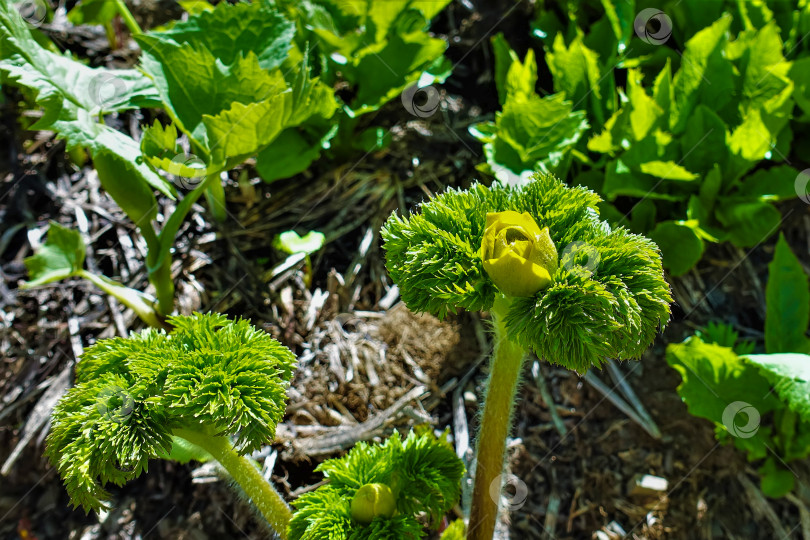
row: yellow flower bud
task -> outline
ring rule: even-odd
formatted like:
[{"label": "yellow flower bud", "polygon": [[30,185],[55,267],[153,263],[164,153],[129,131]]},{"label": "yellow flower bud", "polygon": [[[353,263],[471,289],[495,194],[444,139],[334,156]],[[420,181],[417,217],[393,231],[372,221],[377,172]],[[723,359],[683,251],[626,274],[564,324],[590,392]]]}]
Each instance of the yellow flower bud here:
[{"label": "yellow flower bud", "polygon": [[486,226],[481,248],[481,254],[484,269],[494,283],[503,294],[514,297],[528,297],[549,286],[558,266],[558,256],[556,248],[550,237],[548,226],[541,230],[529,212],[504,211],[495,213],[488,213],[486,217]]},{"label": "yellow flower bud", "polygon": [[387,518],[392,517],[396,509],[396,500],[390,487],[384,484],[374,483],[363,485],[356,493],[351,502],[351,514],[353,519],[359,523],[364,524],[369,524],[375,517],[380,516]]}]

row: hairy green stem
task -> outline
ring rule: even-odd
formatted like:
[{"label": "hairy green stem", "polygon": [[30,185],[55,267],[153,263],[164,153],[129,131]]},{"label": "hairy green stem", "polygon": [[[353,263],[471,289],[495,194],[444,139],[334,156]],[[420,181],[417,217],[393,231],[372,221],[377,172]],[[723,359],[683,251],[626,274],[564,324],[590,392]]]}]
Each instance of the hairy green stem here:
[{"label": "hairy green stem", "polygon": [[237,453],[227,437],[209,435],[198,431],[187,429],[177,429],[174,434],[202,448],[218,461],[242,489],[269,524],[282,540],[287,540],[287,527],[292,515],[291,510],[281,496],[263,476],[258,468],[252,463],[250,459]]},{"label": "hairy green stem", "polygon": [[[501,476],[505,462],[506,440],[511,428],[513,407],[525,353],[524,349],[508,339],[504,320],[508,311],[509,300],[502,296],[498,296],[491,312],[494,324],[495,344],[478,440],[473,496],[467,540],[492,540],[497,519],[501,485]],[[492,488],[494,483],[498,488]]]},{"label": "hairy green stem", "polygon": [[138,35],[142,33],[141,29],[124,2],[124,0],[114,0],[118,12],[127,27],[132,35]]},{"label": "hairy green stem", "polygon": [[210,175],[208,178],[215,175],[218,181],[207,182],[207,187],[205,193],[209,208],[214,218],[219,222],[225,222],[227,215],[225,203],[225,195],[224,188],[221,181],[219,181],[219,172],[214,175]]}]

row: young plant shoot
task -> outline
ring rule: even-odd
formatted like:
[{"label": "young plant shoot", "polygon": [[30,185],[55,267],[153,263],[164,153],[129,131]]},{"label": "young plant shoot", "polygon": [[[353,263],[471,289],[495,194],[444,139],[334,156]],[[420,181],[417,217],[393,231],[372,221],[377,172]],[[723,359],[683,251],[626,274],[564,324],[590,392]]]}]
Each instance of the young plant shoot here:
[{"label": "young plant shoot", "polygon": [[459,498],[464,467],[451,445],[443,438],[436,438],[430,431],[419,434],[411,432],[403,442],[397,432],[381,445],[358,444],[346,456],[324,462],[315,470],[323,472],[329,482],[314,491],[303,495],[293,503],[297,509],[289,527],[289,538],[293,540],[338,539],[368,540],[387,539],[417,539],[425,536],[425,525],[438,526],[443,515],[455,505]]},{"label": "young plant shoot", "polygon": [[596,209],[599,196],[581,187],[569,188],[552,176],[537,173],[531,182],[516,188],[495,183],[491,188],[476,184],[466,191],[451,189],[421,207],[421,212],[407,217],[391,216],[382,230],[387,267],[408,306],[416,312],[429,312],[441,318],[460,309],[491,311],[495,344],[478,442],[474,489],[468,532],[469,540],[491,540],[498,513],[497,498],[490,495],[494,481],[499,483],[505,458],[505,444],[524,357],[529,350],[548,361],[583,373],[593,366],[599,367],[606,358],[638,359],[669,319],[671,295],[663,274],[660,252],[652,241],[621,228],[613,229],[599,219]]},{"label": "young plant shoot", "polygon": [[[314,116],[325,122],[337,108],[332,89],[311,76],[307,54],[289,55],[295,26],[266,2],[231,4],[223,1],[214,9],[194,14],[168,28],[142,33],[133,29],[134,38],[142,48],[139,70],[91,68],[67,55],[59,54],[40,44],[12,1],[0,4],[0,80],[31,95],[44,114],[31,128],[53,131],[65,141],[67,150],[88,149],[101,186],[138,228],[146,246],[146,271],[155,299],[102,275],[89,276],[75,268],[45,265],[51,276],[86,277],[134,311],[150,326],[163,326],[174,305],[174,284],[171,271],[172,251],[176,235],[195,202],[204,194],[215,218],[223,222],[226,214],[221,175],[268,147],[284,129],[293,128]],[[103,116],[133,109],[161,107],[170,121],[166,126],[157,120],[145,127],[139,141],[105,124]],[[174,176],[174,183],[187,192],[171,211],[159,217],[159,207],[155,192],[176,200],[177,190],[158,170]],[[47,249],[52,255],[61,245],[53,241]],[[72,255],[62,252],[55,262],[61,262]],[[112,97],[102,93],[101,89],[115,88]],[[42,285],[41,276],[32,276],[32,281]],[[124,13],[122,1],[115,4]]]},{"label": "young plant shoot", "polygon": [[147,330],[129,337],[104,340],[87,349],[76,368],[76,384],[55,407],[46,453],[58,471],[74,504],[88,511],[106,508],[104,484],[110,482],[121,485],[146,471],[149,459],[163,458],[180,460],[216,458],[271,526],[284,539],[291,512],[285,502],[246,455],[273,440],[276,426],[284,414],[286,393],[295,363],[293,354],[266,333],[257,330],[244,320],[234,322],[219,314],[170,317],[173,331]]}]

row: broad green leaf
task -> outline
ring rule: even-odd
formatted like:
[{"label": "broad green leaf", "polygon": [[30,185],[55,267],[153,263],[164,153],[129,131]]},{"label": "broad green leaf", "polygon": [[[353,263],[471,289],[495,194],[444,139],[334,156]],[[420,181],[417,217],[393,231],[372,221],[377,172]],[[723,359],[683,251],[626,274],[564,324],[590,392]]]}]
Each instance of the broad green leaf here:
[{"label": "broad green leaf", "polygon": [[158,95],[151,81],[135,70],[117,70],[91,69],[67,57],[46,50],[33,39],[27,26],[13,5],[0,2],[0,75],[3,81],[29,89],[36,97],[36,102],[44,108],[43,115],[31,128],[56,131],[58,136],[65,139],[68,150],[78,147],[88,148],[92,156],[103,150],[116,153],[120,158],[133,164],[132,172],[139,181],[146,183],[173,199],[173,190],[141,160],[138,144],[129,137],[95,120],[95,116],[101,112],[153,106],[158,103]]},{"label": "broad green leaf", "polygon": [[379,51],[367,50],[359,56],[353,70],[353,80],[357,85],[357,94],[351,103],[351,108],[355,110],[355,114],[361,114],[378,108],[383,104],[396,97],[408,86],[418,81],[422,71],[445,52],[448,43],[440,39],[431,38],[421,31],[390,35]]},{"label": "broad green leaf", "polygon": [[519,153],[523,162],[529,164],[532,160],[545,159],[554,151],[573,145],[582,135],[587,127],[584,111],[572,111],[570,102],[565,100],[559,93],[542,98],[534,94],[525,99],[520,95],[507,101],[502,112],[497,115],[498,137],[503,139]]},{"label": "broad green leaf", "polygon": [[578,36],[572,40],[568,47],[561,33],[555,39],[551,50],[546,52],[546,60],[553,77],[555,92],[562,92],[568,100],[572,101],[576,109],[586,109],[590,106],[598,125],[603,125],[607,117],[607,112],[602,102],[604,98],[601,85],[604,78],[600,72],[597,53],[591,50],[583,44],[582,39]]},{"label": "broad green leaf", "polygon": [[659,246],[663,255],[663,263],[673,276],[679,276],[690,270],[701,259],[704,249],[704,243],[692,227],[682,222],[664,221],[657,224],[654,230],[649,233],[649,237]]},{"label": "broad green leaf", "polygon": [[727,179],[735,180],[740,177],[753,167],[757,161],[765,158],[775,139],[770,133],[767,127],[763,122],[760,110],[752,109],[745,116],[742,123],[732,131],[727,143],[730,154],[727,171],[725,171]]},{"label": "broad green leaf", "polygon": [[531,96],[535,95],[535,85],[537,81],[537,66],[533,50],[529,48],[522,63],[515,54],[511,51],[511,61],[506,72],[505,87],[506,102],[508,102],[510,97],[527,99]]},{"label": "broad green leaf", "polygon": [[789,82],[786,77],[790,64],[786,62],[782,53],[783,47],[775,21],[771,21],[758,31],[752,30],[743,32],[727,46],[727,58],[732,61],[738,61],[742,76],[742,84],[743,106],[755,108],[760,108],[768,101],[780,93],[788,86]]},{"label": "broad green leaf", "polygon": [[236,63],[239,58],[251,53],[255,55],[262,69],[271,70],[281,65],[287,56],[294,33],[294,24],[263,2],[229,4],[221,1],[213,11],[203,10],[176,24],[169,29],[149,33],[150,39],[146,47],[141,44],[146,53],[154,40],[159,40],[166,46],[187,44],[196,49],[207,49],[221,64],[230,65]]},{"label": "broad green leaf", "polygon": [[767,169],[760,169],[745,177],[739,187],[738,192],[741,196],[748,196],[768,201],[779,201],[792,199],[799,195],[807,195],[807,193],[797,193],[796,186],[796,180],[801,172],[785,164]]},{"label": "broad green leaf", "polygon": [[[83,147],[89,149],[93,159],[101,153],[112,153],[117,155],[119,159],[132,165],[127,169],[134,175],[133,181],[137,179],[141,183],[159,191],[167,197],[174,199],[174,189],[150,168],[144,161],[138,144],[133,139],[118,131],[104,124],[98,123],[87,110],[75,107],[70,103],[65,103],[58,113],[57,118],[49,118],[46,124],[45,117],[31,127],[35,129],[48,129],[56,131],[60,137],[65,139],[68,148]],[[120,200],[116,199],[117,203],[123,207]]]},{"label": "broad green leaf", "polygon": [[523,155],[506,139],[498,136],[491,142],[484,144],[484,152],[486,159],[483,170],[491,174],[500,166],[515,174],[519,175],[531,167],[527,162]]},{"label": "broad green leaf", "polygon": [[[651,162],[666,162],[677,163],[680,159],[679,149],[669,134],[660,130],[656,129],[653,133],[629,146],[629,148],[621,155],[621,159],[630,167],[636,171],[640,171],[643,164]],[[673,168],[670,166],[660,172],[665,173]],[[651,167],[659,167],[655,165]]]},{"label": "broad green leaf", "polygon": [[310,231],[302,237],[298,235],[295,231],[290,230],[282,233],[277,236],[273,243],[274,247],[288,254],[302,253],[311,254],[319,250],[324,245],[325,239],[325,235],[317,231]]},{"label": "broad green leaf", "polygon": [[141,150],[146,157],[167,157],[172,158],[183,151],[178,142],[178,133],[174,124],[170,124],[164,127],[156,118],[151,126],[148,125],[143,128],[143,132],[140,143]]},{"label": "broad green leaf", "polygon": [[693,0],[676,0],[667,4],[666,11],[673,19],[673,25],[676,32],[680,33],[687,39],[699,31],[709,26],[719,18],[726,10],[727,3],[719,1]]},{"label": "broad green leaf", "polygon": [[37,102],[41,104],[47,103],[44,117],[40,122],[44,124],[59,115],[59,106],[63,103],[89,111],[93,114],[137,108],[158,106],[159,102],[157,93],[151,81],[135,70],[114,70],[90,68],[68,57],[45,49],[32,37],[30,30],[13,3],[3,1],[0,5],[0,75],[5,82],[30,89],[37,94]]},{"label": "broad green leaf", "polygon": [[118,13],[117,8],[115,3],[108,0],[82,0],[67,13],[67,18],[72,24],[77,26],[84,25],[104,25],[109,24]]},{"label": "broad green leaf", "polygon": [[638,234],[646,234],[655,227],[656,209],[654,201],[650,199],[643,199],[633,206],[631,210],[631,229]]},{"label": "broad green leaf", "polygon": [[178,2],[183,9],[191,15],[196,15],[204,11],[213,11],[215,7],[206,0],[178,0]]},{"label": "broad green leaf", "polygon": [[664,67],[656,78],[653,87],[653,98],[666,115],[669,115],[671,106],[674,100],[673,91],[673,86],[671,62],[668,58]]},{"label": "broad green leaf", "polygon": [[606,197],[611,200],[618,196],[629,196],[633,197],[675,201],[681,200],[682,196],[668,193],[659,189],[660,179],[634,171],[622,160],[618,159],[608,163],[605,170],[605,180],[603,188]]},{"label": "broad green leaf", "polygon": [[767,451],[766,445],[769,441],[764,429],[755,420],[783,406],[770,390],[770,382],[756,370],[750,369],[732,349],[702,342],[699,338],[693,337],[680,344],[671,344],[667,347],[666,358],[668,363],[681,374],[682,381],[677,390],[691,414],[714,422],[718,432],[732,436],[736,447],[750,451],[752,458],[766,457]]},{"label": "broad green leaf", "polygon": [[206,115],[202,118],[211,152],[213,163],[224,163],[229,159],[240,161],[255,154],[274,140],[286,125],[286,120],[291,110],[291,92],[285,92],[264,100],[246,104],[236,102],[228,109],[215,116]]},{"label": "broad green leaf", "polygon": [[405,10],[410,5],[410,0],[390,0],[383,2],[368,2],[366,9],[365,22],[367,33],[371,37],[378,43],[384,41],[388,33],[401,17],[405,16]]},{"label": "broad green leaf", "polygon": [[449,4],[451,0],[413,0],[409,3],[409,7],[419,10],[425,18],[429,21],[433,19],[437,15]]},{"label": "broad green leaf", "polygon": [[781,220],[781,213],[770,204],[762,201],[731,197],[725,197],[719,199],[715,209],[716,218],[728,232],[728,239],[738,247],[752,247],[766,240],[776,231]]},{"label": "broad green leaf", "polygon": [[786,403],[791,410],[799,415],[806,422],[810,422],[810,357],[806,354],[786,353],[772,354],[748,355],[744,357],[744,360],[753,364],[760,369],[760,373],[768,380],[781,400]]},{"label": "broad green leaf", "polygon": [[793,98],[804,113],[806,117],[810,116],[810,56],[799,59],[793,62],[790,69],[789,76],[794,84]]},{"label": "broad green leaf", "polygon": [[640,141],[649,134],[656,125],[664,112],[654,99],[648,96],[642,86],[642,76],[639,70],[632,69],[628,71],[628,93],[630,113],[629,120],[632,135],[636,141]]},{"label": "broad green leaf", "polygon": [[304,54],[293,66],[285,64],[284,69],[285,73],[291,74],[286,77],[292,93],[291,112],[285,124],[291,126],[298,126],[314,116],[323,119],[328,119],[332,117],[338,108],[334,95],[333,89],[325,84],[318,78],[310,78],[310,59],[309,54]]},{"label": "broad green leaf", "polygon": [[51,220],[49,226],[46,241],[36,252],[33,256],[27,257],[24,261],[29,273],[30,279],[22,286],[26,288],[35,287],[61,280],[72,276],[83,269],[86,248],[80,233],[75,230],[66,228]]},{"label": "broad green leaf", "polygon": [[716,202],[717,197],[722,187],[722,174],[719,165],[715,164],[704,178],[700,186],[699,193],[700,202],[707,213],[712,212]]},{"label": "broad green leaf", "polygon": [[758,468],[758,472],[761,476],[760,485],[763,494],[772,498],[779,498],[783,497],[793,490],[795,483],[794,474],[790,471],[777,464],[774,459],[768,459],[763,467]]},{"label": "broad green leaf", "polygon": [[810,322],[810,288],[807,275],[782,234],[780,234],[775,250],[773,259],[769,266],[769,276],[766,288],[766,302],[765,341],[766,351],[770,353],[787,353],[810,352],[810,340],[805,336]]},{"label": "broad green leaf", "polygon": [[259,174],[266,183],[281,179],[289,178],[307,169],[312,162],[320,155],[321,147],[319,143],[311,143],[294,128],[289,128],[281,133],[274,141],[257,155],[256,162],[256,168]]},{"label": "broad green leaf", "polygon": [[[206,171],[215,171],[254,155],[273,141],[286,127],[299,124],[314,115],[331,116],[337,108],[331,89],[309,76],[307,55],[297,53],[298,63],[287,66],[289,83],[279,68],[287,57],[295,27],[266,2],[231,4],[222,2],[212,11],[204,11],[169,29],[138,36],[138,40],[143,49],[142,67],[154,80],[174,123],[192,139],[192,152],[201,152]],[[168,156],[162,156],[154,165],[166,168]]]},{"label": "broad green leaf", "polygon": [[680,139],[680,147],[684,167],[692,171],[709,171],[716,164],[724,164],[729,153],[726,144],[728,135],[726,125],[720,117],[710,108],[700,103],[696,108],[685,129]]},{"label": "broad green leaf", "polygon": [[685,181],[691,181],[697,179],[698,175],[687,170],[679,164],[673,162],[653,161],[640,164],[641,172],[666,180]]},{"label": "broad green leaf", "polygon": [[503,106],[507,98],[506,83],[506,78],[512,64],[516,59],[516,55],[511,49],[504,36],[503,33],[497,33],[491,40],[494,56],[494,77],[500,105]]},{"label": "broad green leaf", "polygon": [[203,120],[204,116],[216,116],[233,108],[236,103],[247,105],[266,101],[287,90],[287,85],[279,70],[268,72],[260,66],[258,57],[251,51],[243,57],[238,57],[233,65],[224,65],[206,48],[198,48],[188,43],[177,45],[149,34],[136,37],[143,50],[142,67],[153,78],[168,111],[179,128],[185,132],[204,150],[209,149],[210,145]]},{"label": "broad green leaf", "polygon": [[725,36],[731,22],[731,17],[725,16],[716,21],[713,25],[699,32],[687,42],[685,51],[682,57],[681,65],[673,80],[673,88],[674,106],[671,110],[670,127],[673,133],[679,133],[684,130],[697,103],[702,103],[716,110],[720,109],[730,100],[734,90],[731,65],[723,56],[723,50],[726,40]]},{"label": "broad green leaf", "polygon": [[[312,34],[324,59],[325,69],[319,74],[327,84],[347,82],[353,95],[345,111],[351,116],[357,116],[377,109],[388,101],[397,97],[413,83],[430,84],[436,80],[443,80],[440,72],[447,72],[446,65],[440,60],[448,44],[443,40],[431,37],[426,31],[430,21],[449,1],[394,0],[383,2],[372,2],[364,0],[342,0],[338,2],[315,6],[313,2],[289,3],[288,12],[301,19],[304,27]],[[299,47],[304,48],[305,42],[299,42]]]}]

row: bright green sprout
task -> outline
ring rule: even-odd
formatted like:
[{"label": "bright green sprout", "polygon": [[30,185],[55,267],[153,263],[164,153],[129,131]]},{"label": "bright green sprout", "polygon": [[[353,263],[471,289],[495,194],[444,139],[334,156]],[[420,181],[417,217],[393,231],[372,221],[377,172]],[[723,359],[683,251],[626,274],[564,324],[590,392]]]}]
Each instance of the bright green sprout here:
[{"label": "bright green sprout", "polygon": [[289,527],[290,540],[339,539],[363,540],[390,539],[417,539],[425,536],[425,525],[437,526],[445,513],[455,505],[459,498],[464,466],[449,443],[429,432],[419,434],[411,432],[403,442],[397,432],[382,444],[359,443],[346,456],[323,462],[316,470],[323,472],[329,482],[314,491],[303,495],[292,504],[297,508]]},{"label": "bright green sprout", "polygon": [[104,340],[87,349],[76,367],[76,384],[55,407],[46,453],[61,475],[73,503],[87,511],[108,508],[104,501],[109,495],[102,486],[109,482],[122,485],[147,470],[148,460],[158,458],[187,459],[204,455],[217,459],[245,491],[274,528],[283,532],[290,511],[253,464],[243,456],[272,441],[276,426],[284,414],[286,393],[295,363],[293,354],[269,335],[256,329],[244,320],[232,321],[220,314],[169,317],[173,330],[168,334],[161,330],[146,330],[130,337]]}]

